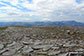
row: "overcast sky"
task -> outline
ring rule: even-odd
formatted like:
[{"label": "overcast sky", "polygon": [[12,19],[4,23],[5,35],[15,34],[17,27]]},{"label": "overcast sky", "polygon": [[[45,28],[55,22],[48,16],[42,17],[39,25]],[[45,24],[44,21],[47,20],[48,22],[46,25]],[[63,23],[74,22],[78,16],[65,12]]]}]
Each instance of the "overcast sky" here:
[{"label": "overcast sky", "polygon": [[84,22],[84,0],[0,0],[0,21],[29,21],[27,22],[34,21],[68,21],[71,20],[69,21],[73,20],[81,22]]}]

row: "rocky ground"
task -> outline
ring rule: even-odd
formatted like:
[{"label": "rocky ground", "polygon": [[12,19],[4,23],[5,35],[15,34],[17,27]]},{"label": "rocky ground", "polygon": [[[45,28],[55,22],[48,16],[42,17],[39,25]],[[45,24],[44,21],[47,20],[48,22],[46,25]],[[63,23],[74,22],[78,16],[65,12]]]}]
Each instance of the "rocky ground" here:
[{"label": "rocky ground", "polygon": [[1,28],[0,33],[0,55],[5,56],[84,56],[84,28],[82,27],[70,27],[59,26],[55,27],[9,27],[2,29],[4,28]]}]

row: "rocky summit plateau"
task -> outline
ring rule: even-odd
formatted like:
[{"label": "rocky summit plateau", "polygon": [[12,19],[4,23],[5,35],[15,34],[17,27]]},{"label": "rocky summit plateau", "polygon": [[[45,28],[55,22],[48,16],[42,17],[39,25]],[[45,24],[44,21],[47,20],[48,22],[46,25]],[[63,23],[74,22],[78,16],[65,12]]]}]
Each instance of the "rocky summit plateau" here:
[{"label": "rocky summit plateau", "polygon": [[84,56],[84,27],[75,27],[63,26],[59,26],[43,27],[28,27],[14,26],[12,27],[6,27],[0,28],[0,56]]}]

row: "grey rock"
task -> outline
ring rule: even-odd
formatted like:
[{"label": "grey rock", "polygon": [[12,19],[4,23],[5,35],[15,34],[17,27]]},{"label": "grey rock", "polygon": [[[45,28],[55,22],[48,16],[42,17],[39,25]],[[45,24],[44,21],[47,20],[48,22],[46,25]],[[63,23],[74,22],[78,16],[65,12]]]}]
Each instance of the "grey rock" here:
[{"label": "grey rock", "polygon": [[49,52],[48,54],[49,56],[56,55],[57,55],[61,52],[59,51],[51,51],[53,52]]},{"label": "grey rock", "polygon": [[59,54],[58,56],[68,56],[68,53],[61,53],[63,54]]},{"label": "grey rock", "polygon": [[42,49],[47,45],[35,45],[37,46],[34,46],[31,48],[35,50]]},{"label": "grey rock", "polygon": [[43,51],[48,51],[50,49],[52,49],[50,48],[54,45],[46,45],[43,49]]},{"label": "grey rock", "polygon": [[4,47],[4,45],[2,44],[0,44],[0,49],[3,49]]},{"label": "grey rock", "polygon": [[34,45],[41,45],[43,43],[39,40],[36,40],[34,43]]},{"label": "grey rock", "polygon": [[1,55],[5,52],[9,50],[7,49],[2,49],[4,50],[0,50],[0,55]]},{"label": "grey rock", "polygon": [[30,46],[29,49],[24,50],[23,53],[26,54],[33,52],[33,50]]},{"label": "grey rock", "polygon": [[84,52],[84,49],[80,48],[81,49],[77,49],[74,51]]},{"label": "grey rock", "polygon": [[36,50],[41,49],[44,47],[41,45],[37,45],[39,46],[33,46],[32,49]]},{"label": "grey rock", "polygon": [[78,46],[76,44],[64,44],[63,47],[71,47]]},{"label": "grey rock", "polygon": [[15,45],[17,43],[15,42],[12,43],[7,45],[7,47],[10,47]]},{"label": "grey rock", "polygon": [[14,55],[16,52],[16,50],[10,50],[8,51],[3,53],[2,55]]},{"label": "grey rock", "polygon": [[15,54],[12,56],[24,56],[21,54]]},{"label": "grey rock", "polygon": [[33,33],[33,37],[36,37],[38,35],[34,34]]},{"label": "grey rock", "polygon": [[23,44],[26,45],[32,45],[34,43],[32,42],[27,42],[23,41]]},{"label": "grey rock", "polygon": [[25,46],[18,46],[18,47],[14,49],[17,51],[23,50],[21,49]]},{"label": "grey rock", "polygon": [[68,55],[69,56],[73,55],[72,54],[77,56],[81,56],[84,55],[84,52],[69,52]]},{"label": "grey rock", "polygon": [[69,34],[72,32],[69,30],[66,31],[68,35]]},{"label": "grey rock", "polygon": [[58,50],[60,48],[58,47],[50,47],[54,50]]},{"label": "grey rock", "polygon": [[47,52],[36,52],[37,55],[47,55]]}]

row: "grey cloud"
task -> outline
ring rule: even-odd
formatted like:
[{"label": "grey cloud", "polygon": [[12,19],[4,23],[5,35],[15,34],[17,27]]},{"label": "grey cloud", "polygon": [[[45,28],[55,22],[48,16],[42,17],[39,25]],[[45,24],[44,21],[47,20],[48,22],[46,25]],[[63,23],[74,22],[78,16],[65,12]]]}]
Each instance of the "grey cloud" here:
[{"label": "grey cloud", "polygon": [[8,13],[9,17],[10,16],[20,15],[18,13]]}]

